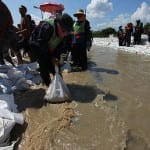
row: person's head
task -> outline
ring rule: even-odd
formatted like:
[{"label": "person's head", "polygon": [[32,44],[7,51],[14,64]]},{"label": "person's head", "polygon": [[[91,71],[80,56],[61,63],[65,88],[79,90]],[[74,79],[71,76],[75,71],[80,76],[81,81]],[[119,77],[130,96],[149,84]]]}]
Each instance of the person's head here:
[{"label": "person's head", "polygon": [[71,16],[65,13],[61,16],[58,16],[56,19],[56,20],[59,24],[60,25],[59,28],[60,29],[61,27],[61,31],[66,35],[70,32],[72,31],[73,27],[73,20]]},{"label": "person's head", "polygon": [[119,30],[122,30],[122,26],[119,26]]},{"label": "person's head", "polygon": [[136,20],[136,23],[139,24],[140,24],[140,20]]},{"label": "person's head", "polygon": [[81,9],[77,10],[77,11],[74,15],[75,18],[76,16],[79,21],[84,21],[86,18],[86,14],[85,14],[83,9]]},{"label": "person's head", "polygon": [[27,8],[25,6],[21,5],[19,8],[19,11],[21,15],[25,15],[27,11]]},{"label": "person's head", "polygon": [[25,15],[27,16],[27,17],[31,22],[32,18],[30,14]]}]

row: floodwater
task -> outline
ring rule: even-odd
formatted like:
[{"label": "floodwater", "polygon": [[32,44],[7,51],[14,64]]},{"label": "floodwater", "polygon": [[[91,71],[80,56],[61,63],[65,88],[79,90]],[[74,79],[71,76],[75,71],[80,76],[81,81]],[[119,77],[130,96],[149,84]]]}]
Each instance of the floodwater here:
[{"label": "floodwater", "polygon": [[150,87],[150,57],[141,55],[132,54],[124,52],[112,50],[112,49],[94,46],[89,54],[90,58],[89,63],[89,70],[84,72],[80,72],[64,73],[63,76],[64,80],[69,88],[72,95],[72,103],[50,104],[45,105],[43,98],[45,91],[45,87],[41,86],[35,87],[29,91],[20,94],[16,94],[16,102],[20,111],[24,114],[26,122],[24,126],[17,126],[13,131],[14,140],[19,135],[21,138],[19,144],[16,149],[23,150],[150,150],[150,116],[149,118],[150,110],[150,95],[149,91]]}]

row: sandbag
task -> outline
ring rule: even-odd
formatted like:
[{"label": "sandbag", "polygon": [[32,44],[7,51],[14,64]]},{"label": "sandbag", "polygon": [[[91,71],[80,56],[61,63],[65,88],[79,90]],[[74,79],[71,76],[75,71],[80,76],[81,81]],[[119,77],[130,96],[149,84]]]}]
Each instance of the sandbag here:
[{"label": "sandbag", "polygon": [[69,90],[67,86],[58,72],[58,66],[55,66],[55,70],[56,72],[53,79],[52,80],[52,81],[48,88],[44,97],[44,99],[50,102],[60,102],[67,101],[71,100],[71,98]]},{"label": "sandbag", "polygon": [[61,71],[64,72],[68,73],[71,72],[71,63],[70,65],[71,57],[71,52],[68,53],[68,54],[66,63],[61,67]]}]

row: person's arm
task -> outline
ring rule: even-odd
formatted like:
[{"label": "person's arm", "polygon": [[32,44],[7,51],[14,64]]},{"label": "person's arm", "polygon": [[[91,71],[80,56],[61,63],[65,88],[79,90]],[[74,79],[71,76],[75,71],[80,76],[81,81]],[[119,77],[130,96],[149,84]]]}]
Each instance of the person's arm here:
[{"label": "person's arm", "polygon": [[85,23],[85,29],[86,37],[87,41],[91,40],[91,32],[90,28],[91,30],[90,24],[88,20],[86,20]]},{"label": "person's arm", "polygon": [[17,32],[15,33],[20,34],[25,38],[29,38],[30,34],[30,24],[29,19],[25,16],[22,21],[20,26],[20,30]]}]

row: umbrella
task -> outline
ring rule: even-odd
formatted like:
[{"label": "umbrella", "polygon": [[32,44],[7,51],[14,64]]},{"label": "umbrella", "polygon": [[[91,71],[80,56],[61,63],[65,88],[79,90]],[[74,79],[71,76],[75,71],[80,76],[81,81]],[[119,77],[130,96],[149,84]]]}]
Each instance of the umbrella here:
[{"label": "umbrella", "polygon": [[64,5],[51,2],[47,2],[40,5],[40,10],[44,12],[51,12],[49,13],[58,12],[62,12],[64,9]]}]

